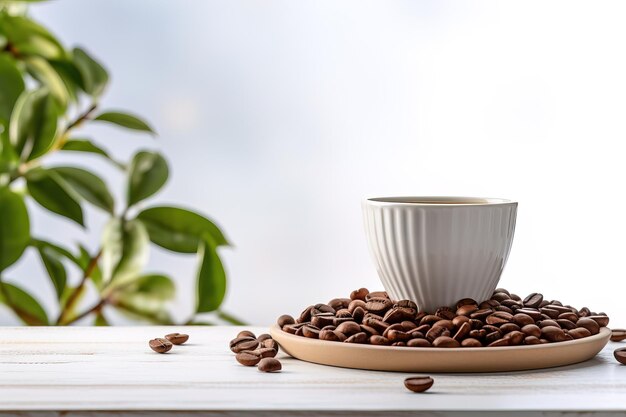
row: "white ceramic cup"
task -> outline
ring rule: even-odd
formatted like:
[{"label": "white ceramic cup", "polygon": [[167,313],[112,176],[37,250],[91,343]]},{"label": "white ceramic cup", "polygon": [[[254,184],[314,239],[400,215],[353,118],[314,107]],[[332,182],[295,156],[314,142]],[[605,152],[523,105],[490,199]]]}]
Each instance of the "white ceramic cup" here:
[{"label": "white ceramic cup", "polygon": [[442,306],[454,306],[457,301],[463,298],[471,298],[479,302],[489,299],[497,285],[511,249],[516,220],[517,202],[501,199],[465,197],[392,197],[388,198],[371,198],[364,201],[363,206],[366,233],[369,245],[379,276],[386,291],[395,300],[407,299],[416,302],[420,310],[431,312]]}]

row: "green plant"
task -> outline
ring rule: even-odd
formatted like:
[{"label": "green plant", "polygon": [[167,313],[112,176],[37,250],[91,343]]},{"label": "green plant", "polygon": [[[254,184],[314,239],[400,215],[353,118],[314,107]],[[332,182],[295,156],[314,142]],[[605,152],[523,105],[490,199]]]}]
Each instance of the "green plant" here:
[{"label": "green plant", "polygon": [[[107,88],[108,74],[102,65],[83,49],[67,50],[54,35],[27,15],[24,2],[0,1],[0,300],[28,325],[67,325],[90,316],[96,325],[108,325],[106,313],[110,307],[134,318],[161,324],[172,324],[166,302],[173,297],[175,289],[172,279],[162,274],[148,274],[143,271],[148,258],[150,242],[171,251],[186,254],[196,253],[199,258],[196,292],[196,313],[216,311],[225,320],[237,323],[235,318],[219,310],[226,290],[226,276],[217,249],[229,243],[218,227],[202,215],[180,207],[158,206],[141,208],[141,203],[159,191],[168,178],[168,163],[159,153],[149,150],[139,150],[127,165],[114,159],[109,152],[91,140],[73,136],[78,129],[88,123],[106,123],[153,135],[153,129],[138,117],[125,112],[100,110],[100,99]],[[100,248],[91,253],[80,244],[75,250],[36,237],[31,228],[25,199],[31,199],[54,215],[63,216],[81,227],[85,227],[83,204],[89,204],[109,214],[110,220],[103,230]],[[7,269],[20,260],[28,248],[37,252],[56,292],[60,314],[51,318],[38,301],[19,286],[6,280]],[[48,156],[57,153],[73,154],[77,157],[86,153],[99,155],[127,174],[126,198],[123,204],[116,202],[105,182],[96,174],[80,166],[50,166],[45,162]],[[89,286],[98,293],[98,299],[89,301],[87,295]],[[77,283],[72,283],[72,274],[79,276]],[[196,314],[187,322],[195,323]]]}]

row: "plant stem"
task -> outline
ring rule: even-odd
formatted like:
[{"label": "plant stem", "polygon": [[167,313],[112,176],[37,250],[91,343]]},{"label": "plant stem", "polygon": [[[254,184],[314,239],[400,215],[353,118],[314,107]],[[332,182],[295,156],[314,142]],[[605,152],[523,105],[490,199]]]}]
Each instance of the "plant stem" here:
[{"label": "plant stem", "polygon": [[84,318],[85,317],[93,313],[99,312],[106,303],[108,299],[104,298],[91,308],[76,316],[63,323],[63,325],[69,325]]},{"label": "plant stem", "polygon": [[68,324],[77,320],[73,319],[69,322],[65,322],[67,314],[70,312],[77,300],[87,280],[91,275],[95,269],[102,254],[102,249],[97,254],[91,258],[85,270],[80,283],[69,296],[67,301],[56,322],[56,325]]}]

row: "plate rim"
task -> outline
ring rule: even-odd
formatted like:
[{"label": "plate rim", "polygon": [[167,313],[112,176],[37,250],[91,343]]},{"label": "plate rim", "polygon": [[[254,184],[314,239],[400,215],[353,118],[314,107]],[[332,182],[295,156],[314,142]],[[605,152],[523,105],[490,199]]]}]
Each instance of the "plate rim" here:
[{"label": "plate rim", "polygon": [[308,338],[296,335],[283,331],[277,324],[273,324],[270,328],[270,334],[276,333],[280,336],[299,343],[305,343],[311,345],[328,346],[329,342],[335,347],[343,346],[343,348],[355,349],[356,348],[378,351],[395,352],[402,351],[435,352],[440,353],[449,352],[450,354],[462,352],[466,353],[477,352],[508,352],[520,350],[538,350],[553,349],[591,343],[605,339],[607,343],[611,333],[610,327],[601,327],[599,333],[583,338],[560,342],[531,345],[518,345],[510,346],[490,347],[486,350],[487,346],[479,347],[460,347],[456,348],[426,347],[391,346],[337,342]]}]

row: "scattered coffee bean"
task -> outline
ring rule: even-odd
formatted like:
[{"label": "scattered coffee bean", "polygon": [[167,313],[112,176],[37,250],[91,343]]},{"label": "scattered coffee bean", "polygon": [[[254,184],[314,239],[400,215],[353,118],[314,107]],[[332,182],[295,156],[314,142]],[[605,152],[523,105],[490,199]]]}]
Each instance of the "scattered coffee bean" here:
[{"label": "scattered coffee bean", "polygon": [[262,347],[266,348],[270,348],[275,350],[278,351],[279,349],[278,343],[274,340],[272,339],[265,339],[261,344]]},{"label": "scattered coffee bean", "polygon": [[612,329],[611,340],[611,341],[615,342],[619,342],[625,340],[626,340],[626,329]]},{"label": "scattered coffee bean", "polygon": [[267,357],[262,359],[258,362],[258,370],[262,372],[277,372],[281,370],[282,368],[281,362],[274,358]]},{"label": "scattered coffee bean", "polygon": [[173,345],[170,341],[164,338],[156,338],[149,341],[149,345],[152,350],[158,353],[165,353],[172,349]]},{"label": "scattered coffee bean", "polygon": [[272,357],[272,358],[276,356],[277,352],[275,349],[263,347],[264,348],[258,348],[252,352],[260,356],[260,358]]},{"label": "scattered coffee bean", "polygon": [[258,364],[262,358],[260,354],[256,351],[243,351],[238,353],[237,353],[235,357],[237,361],[241,364],[245,366],[253,366]]},{"label": "scattered coffee bean", "polygon": [[[453,306],[442,306],[431,313],[424,311],[419,312],[416,304],[409,300],[394,301],[383,291],[369,292],[365,287],[352,292],[349,298],[336,298],[325,304],[317,304],[307,307],[296,320],[286,315],[280,317],[278,323],[284,331],[299,336],[329,341],[387,346],[404,346],[416,348],[433,346],[443,348],[457,347],[506,346],[532,345],[543,343],[555,343],[588,337],[597,333],[608,324],[609,318],[603,313],[596,313],[585,307],[578,310],[557,300],[548,300],[538,293],[531,294],[524,299],[501,288],[497,289],[490,299],[479,303],[472,299],[461,299]],[[624,332],[614,337],[626,339]],[[276,347],[263,345],[259,347]]]},{"label": "scattered coffee bean", "polygon": [[264,342],[265,340],[272,339],[272,337],[268,334],[262,334],[258,336],[257,339],[259,342],[260,343]]},{"label": "scattered coffee bean", "polygon": [[236,337],[238,338],[245,337],[256,338],[255,334],[253,332],[246,330],[242,330],[244,331],[239,332]]},{"label": "scattered coffee bean", "polygon": [[247,350],[253,350],[257,348],[259,344],[258,340],[254,338],[247,336],[241,336],[243,337],[238,337],[230,341],[230,348],[234,353],[238,353]]},{"label": "scattered coffee bean", "polygon": [[185,343],[189,338],[190,337],[186,334],[177,333],[173,333],[165,335],[165,338],[175,345],[180,345]]},{"label": "scattered coffee bean", "polygon": [[624,365],[626,365],[626,348],[619,348],[614,351],[614,356],[617,361]]},{"label": "scattered coffee bean", "polygon": [[405,387],[410,391],[420,393],[426,391],[432,387],[434,381],[431,377],[425,376],[423,377],[410,377],[405,379],[404,382]]}]

